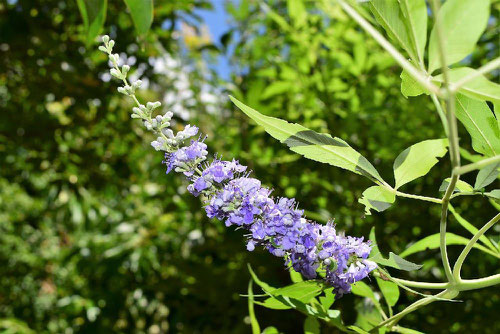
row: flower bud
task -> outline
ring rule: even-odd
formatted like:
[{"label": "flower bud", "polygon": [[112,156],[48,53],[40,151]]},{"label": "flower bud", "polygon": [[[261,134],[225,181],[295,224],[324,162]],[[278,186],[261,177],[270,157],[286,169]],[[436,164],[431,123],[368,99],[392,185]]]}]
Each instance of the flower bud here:
[{"label": "flower bud", "polygon": [[108,43],[110,39],[108,35],[103,35],[102,37],[102,41],[106,44]]}]

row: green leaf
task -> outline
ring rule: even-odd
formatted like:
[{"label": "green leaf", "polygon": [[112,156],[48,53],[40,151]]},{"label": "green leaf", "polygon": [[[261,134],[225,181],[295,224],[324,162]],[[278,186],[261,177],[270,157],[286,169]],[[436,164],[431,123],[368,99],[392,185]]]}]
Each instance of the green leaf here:
[{"label": "green leaf", "polygon": [[377,21],[384,29],[391,39],[395,40],[403,49],[405,49],[412,59],[418,59],[417,52],[409,36],[403,13],[401,12],[398,0],[373,0],[369,2],[370,9]]},{"label": "green leaf", "polygon": [[286,297],[293,298],[302,302],[307,303],[322,292],[325,287],[323,283],[313,280],[307,280],[309,281],[304,281],[273,290],[271,293],[274,297],[278,296],[282,296]]},{"label": "green leaf", "polygon": [[124,0],[130,12],[136,30],[139,35],[143,35],[147,33],[150,28],[153,21],[153,11],[154,7],[153,4],[153,0]]},{"label": "green leaf", "polygon": [[[489,14],[490,0],[447,0],[441,8],[438,14],[438,19],[440,20],[444,37],[444,49],[446,53],[446,65],[451,65],[461,60],[471,53],[487,25]],[[429,44],[429,74],[441,66],[439,51],[439,43],[435,25],[431,32]]]},{"label": "green leaf", "polygon": [[425,94],[429,94],[429,91],[427,90],[418,83],[407,71],[403,70],[401,73],[400,77],[402,81],[401,82],[401,91],[403,95],[407,98],[411,96],[418,96],[425,93]]},{"label": "green leaf", "polygon": [[260,327],[254,312],[254,301],[253,290],[252,286],[253,282],[252,280],[249,281],[248,290],[248,307],[251,326],[252,330],[252,334],[260,334]]},{"label": "green leaf", "polygon": [[255,301],[254,303],[261,306],[271,309],[278,310],[284,310],[291,309],[292,307],[285,304],[277,299],[273,297],[269,297],[262,302],[258,301]]},{"label": "green leaf", "polygon": [[484,193],[484,195],[485,195],[491,198],[495,199],[500,200],[500,189],[497,189],[493,190],[489,192]]},{"label": "green leaf", "polygon": [[399,298],[400,294],[398,285],[396,283],[389,281],[387,281],[377,277],[376,280],[379,287],[387,303],[390,307],[393,307],[397,302]]},{"label": "green leaf", "polygon": [[333,292],[333,288],[329,288],[324,290],[324,296],[319,297],[319,300],[322,306],[325,310],[328,310],[333,304],[335,300],[335,293]]},{"label": "green leaf", "polygon": [[315,318],[311,316],[308,316],[305,321],[304,324],[304,334],[320,334],[320,325],[319,321]]},{"label": "green leaf", "polygon": [[272,326],[271,327],[267,327],[263,330],[262,334],[279,334],[279,332],[277,328]]},{"label": "green leaf", "polygon": [[426,140],[413,145],[406,149],[396,157],[393,168],[395,179],[395,188],[397,189],[403,185],[427,174],[430,170],[438,161],[437,157],[442,157],[447,153],[448,139],[434,139],[432,140]]},{"label": "green leaf", "polygon": [[304,281],[301,274],[296,271],[292,268],[289,269],[290,275],[292,282],[296,283]]},{"label": "green leaf", "polygon": [[352,326],[348,326],[348,328],[356,332],[356,333],[365,334],[370,334],[370,333],[359,327],[354,325],[350,325]]},{"label": "green leaf", "polygon": [[[461,180],[458,180],[455,186],[454,192],[471,192],[473,191],[473,187],[466,182]],[[447,188],[450,182],[451,178],[446,178],[442,183],[440,186],[439,191],[444,192]]]},{"label": "green leaf", "polygon": [[103,26],[106,18],[107,6],[107,0],[77,0],[77,4],[84,23],[86,34],[86,38],[87,44],[91,44],[99,33]]},{"label": "green leaf", "polygon": [[499,173],[500,163],[496,163],[498,164],[491,164],[479,170],[479,171],[477,175],[474,187],[475,190],[479,190],[486,187],[487,186],[494,182],[498,177]]},{"label": "green leaf", "polygon": [[273,137],[284,143],[293,151],[310,159],[342,168],[367,177],[377,183],[382,183],[383,181],[380,175],[370,162],[340,138],[333,138],[329,135],[315,132],[298,124],[292,124],[280,119],[266,116],[247,106],[230,95],[232,102],[248,116],[254,120],[268,132]]},{"label": "green leaf", "polygon": [[[450,204],[448,208],[453,215],[459,224],[461,225],[468,231],[473,235],[475,235],[478,231],[478,230],[475,226],[470,223],[465,219],[458,213],[455,210]],[[484,244],[488,247],[495,252],[499,251],[497,249],[489,239],[484,235],[483,235],[478,239]]]},{"label": "green leaf", "polygon": [[496,119],[493,113],[488,106],[486,102],[472,99],[461,94],[457,94],[456,99],[456,116],[465,127],[472,138],[472,146],[474,150],[487,156],[492,156],[500,154],[500,130]]},{"label": "green leaf", "polygon": [[298,27],[302,26],[306,23],[307,17],[307,12],[303,2],[303,0],[288,0],[287,3],[288,11],[291,19],[294,24],[294,26]]},{"label": "green leaf", "polygon": [[273,97],[273,96],[282,94],[290,91],[293,87],[292,88],[292,83],[287,81],[276,81],[278,82],[274,82],[266,88],[262,94],[261,99],[264,100]]},{"label": "green leaf", "polygon": [[369,260],[381,265],[390,267],[395,268],[400,270],[411,271],[420,269],[423,265],[418,265],[409,261],[408,261],[397,255],[392,252],[389,253],[389,258],[385,259],[380,253],[374,255],[369,258]]},{"label": "green leaf", "polygon": [[369,216],[371,213],[371,209],[381,212],[385,210],[391,206],[395,201],[395,194],[386,188],[381,186],[372,186],[365,190],[362,195],[364,195],[358,201],[360,203],[365,205],[365,213]]},{"label": "green leaf", "polygon": [[355,282],[357,283],[352,284],[352,293],[359,296],[368,298],[378,303],[374,293],[370,287],[365,283],[361,281]]},{"label": "green leaf", "polygon": [[405,18],[404,21],[407,27],[409,38],[413,47],[416,51],[418,58],[418,60],[423,62],[423,58],[427,37],[427,6],[425,0],[399,0],[402,12]]},{"label": "green leaf", "polygon": [[[467,96],[474,99],[491,101],[495,103],[500,103],[500,85],[488,80],[481,74],[458,89],[458,91]],[[463,78],[478,72],[472,68],[464,67],[449,69],[449,79],[451,83],[456,83]],[[442,82],[444,81],[442,74],[440,74],[432,79],[433,81]]]},{"label": "green leaf", "polygon": [[[400,254],[402,257],[406,257],[412,254],[431,249],[438,249],[440,246],[440,237],[439,233],[436,233],[418,241],[413,244]],[[447,232],[446,235],[446,245],[466,245],[469,241],[469,239],[463,237],[452,233]],[[492,251],[483,246],[476,243],[473,247],[492,255]]]}]

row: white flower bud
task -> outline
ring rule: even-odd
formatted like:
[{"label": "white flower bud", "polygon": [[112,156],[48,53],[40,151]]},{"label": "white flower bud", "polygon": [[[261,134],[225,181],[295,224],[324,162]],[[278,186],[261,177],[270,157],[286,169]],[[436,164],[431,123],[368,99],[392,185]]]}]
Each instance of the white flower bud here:
[{"label": "white flower bud", "polygon": [[99,50],[106,53],[109,53],[107,48],[101,45],[101,46],[98,47]]},{"label": "white flower bud", "polygon": [[141,114],[141,110],[137,107],[133,107],[132,109],[135,114],[139,114],[140,115]]},{"label": "white flower bud", "polygon": [[103,35],[102,37],[102,41],[106,44],[108,43],[110,39],[108,35]]},{"label": "white flower bud", "polygon": [[138,80],[133,83],[132,84],[133,87],[138,88],[142,85],[142,81],[140,80]]},{"label": "white flower bud", "polygon": [[128,65],[123,65],[122,68],[122,73],[126,75],[126,73],[128,73],[130,69],[130,66]]},{"label": "white flower bud", "polygon": [[119,93],[126,95],[130,95],[129,94],[125,88],[123,87],[118,87],[117,89]]},{"label": "white flower bud", "polygon": [[111,52],[115,44],[115,41],[114,40],[110,40],[108,46],[110,52]]},{"label": "white flower bud", "polygon": [[122,79],[123,75],[122,77],[122,73],[117,70],[113,68],[113,69],[110,70],[110,74],[115,77],[119,79]]}]

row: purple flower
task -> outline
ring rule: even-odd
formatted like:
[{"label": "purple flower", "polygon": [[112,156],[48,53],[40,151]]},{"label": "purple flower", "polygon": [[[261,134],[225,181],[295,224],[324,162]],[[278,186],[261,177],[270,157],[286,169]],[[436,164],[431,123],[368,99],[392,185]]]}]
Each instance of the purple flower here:
[{"label": "purple flower", "polygon": [[185,175],[189,176],[193,175],[194,170],[200,163],[206,159],[207,151],[207,145],[203,143],[203,141],[196,140],[192,140],[190,146],[183,147],[172,153],[166,153],[164,162],[167,166],[167,174],[173,169],[180,172],[184,172]]},{"label": "purple flower", "polygon": [[[351,291],[351,285],[367,276],[377,265],[367,259],[371,250],[369,242],[364,242],[362,238],[338,235],[332,222],[324,225],[306,220],[294,199],[280,198],[275,201],[270,195],[272,191],[264,187],[259,180],[241,174],[247,169],[236,161],[223,161],[216,159],[201,171],[197,168],[207,155],[206,146],[203,142],[193,140],[189,146],[183,147],[172,153],[166,155],[167,173],[174,169],[185,174],[191,182],[187,190],[195,196],[204,194],[205,210],[209,218],[216,218],[224,222],[227,227],[233,225],[248,230],[246,247],[248,251],[253,251],[258,244],[274,255],[285,259],[285,265],[292,268],[308,279],[316,279],[318,270],[325,273],[325,282],[333,286],[337,298]],[[186,127],[186,134],[196,133],[197,129]]]}]

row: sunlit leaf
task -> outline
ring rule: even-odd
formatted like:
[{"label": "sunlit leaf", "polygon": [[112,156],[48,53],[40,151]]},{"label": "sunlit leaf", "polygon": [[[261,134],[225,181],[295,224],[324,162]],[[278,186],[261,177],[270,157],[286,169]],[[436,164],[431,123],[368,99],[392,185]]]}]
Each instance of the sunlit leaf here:
[{"label": "sunlit leaf", "polygon": [[[446,59],[447,65],[453,64],[461,60],[471,53],[487,25],[489,17],[490,0],[446,0],[438,13],[438,17],[441,23],[444,42],[444,49],[446,53]],[[434,26],[431,32],[429,43],[429,74],[441,66],[440,58],[438,49],[439,41],[437,36],[436,27]]]},{"label": "sunlit leaf", "polygon": [[237,107],[261,126],[273,137],[284,143],[293,151],[310,159],[342,168],[367,177],[378,183],[382,183],[382,178],[370,162],[340,138],[334,138],[327,134],[321,134],[313,131],[298,124],[293,124],[277,118],[266,116],[247,106],[231,96],[229,97]]},{"label": "sunlit leaf", "polygon": [[397,42],[402,48],[406,50],[413,59],[418,59],[417,52],[409,36],[403,13],[401,12],[398,0],[373,0],[369,2],[370,9],[377,21],[384,29],[386,31],[390,38]]},{"label": "sunlit leaf", "polygon": [[427,17],[428,19],[427,6],[425,0],[399,0],[399,1],[404,18],[404,22],[407,27],[409,38],[413,47],[416,51],[419,60],[423,61],[423,57],[427,38]]},{"label": "sunlit leaf", "polygon": [[390,307],[395,306],[399,298],[400,294],[398,285],[396,283],[389,281],[387,281],[377,277],[376,280],[379,287],[387,303]]},{"label": "sunlit leaf", "polygon": [[437,157],[442,157],[447,153],[448,139],[433,139],[431,140],[426,140],[413,145],[406,149],[396,157],[393,168],[395,179],[395,187],[396,189],[409,182],[427,174],[430,170],[438,161]]},{"label": "sunlit leaf", "polygon": [[147,33],[153,21],[153,0],[124,0],[129,10],[135,27],[138,34],[143,35]]},{"label": "sunlit leaf", "polygon": [[371,209],[381,212],[385,210],[391,206],[395,201],[395,194],[386,188],[381,186],[372,186],[367,189],[362,193],[363,197],[358,200],[360,203],[365,205],[365,213],[369,215],[371,214]]},{"label": "sunlit leaf", "polygon": [[456,116],[465,127],[472,138],[472,146],[474,150],[487,156],[492,156],[500,154],[500,132],[498,123],[493,113],[488,106],[486,102],[472,99],[461,94],[457,94],[456,101]]},{"label": "sunlit leaf", "polygon": [[[476,99],[491,101],[496,103],[500,103],[500,85],[491,81],[480,75],[462,86],[458,91],[467,96]],[[476,70],[466,67],[462,67],[458,68],[450,69],[449,74],[449,79],[451,83],[455,83],[465,77],[477,72]],[[433,78],[433,81],[443,82],[443,76],[441,74]]]},{"label": "sunlit leaf", "polygon": [[[471,192],[474,190],[472,186],[466,182],[459,179],[456,183],[455,187],[454,192]],[[443,192],[447,190],[449,183],[450,185],[451,178],[446,178],[442,183],[439,188],[439,191]]]}]

